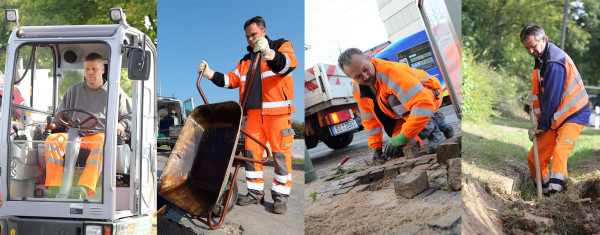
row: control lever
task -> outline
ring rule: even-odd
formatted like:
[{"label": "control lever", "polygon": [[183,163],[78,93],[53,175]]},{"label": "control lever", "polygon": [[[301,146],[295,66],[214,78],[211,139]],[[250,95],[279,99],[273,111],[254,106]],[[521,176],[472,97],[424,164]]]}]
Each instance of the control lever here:
[{"label": "control lever", "polygon": [[20,136],[18,134],[18,127],[15,125],[12,126],[12,127],[15,134],[15,136],[14,140],[27,140],[27,136],[24,135]]},{"label": "control lever", "polygon": [[51,125],[52,118],[51,116],[47,116],[46,121],[46,129],[43,134],[44,137],[46,137],[50,135],[51,133],[50,127]]}]

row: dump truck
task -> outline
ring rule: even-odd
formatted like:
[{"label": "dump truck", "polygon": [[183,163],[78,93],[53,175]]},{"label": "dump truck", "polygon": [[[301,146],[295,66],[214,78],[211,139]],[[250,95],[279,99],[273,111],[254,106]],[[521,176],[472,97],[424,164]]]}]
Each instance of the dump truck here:
[{"label": "dump truck", "polygon": [[[128,25],[122,8],[111,8],[107,14],[115,24],[94,25],[38,26],[20,26],[17,9],[7,9],[4,16],[13,26],[8,42],[0,46],[6,55],[6,67],[2,93],[8,94],[15,89],[20,89],[24,102],[16,103],[3,98],[0,120],[0,185],[0,234],[149,234],[152,226],[152,213],[156,211],[157,174],[156,165],[157,112],[156,79],[156,49],[152,41],[142,32]],[[103,57],[104,73],[103,77],[107,86],[106,118],[99,118],[82,109],[71,109],[57,110],[64,93],[72,85],[82,82],[84,78],[84,57],[91,53],[98,53]],[[49,174],[59,174],[57,170],[49,170],[46,146],[52,144],[45,138],[51,133],[44,131],[53,117],[57,117],[68,128],[67,141],[60,143],[65,145],[62,162],[51,160],[56,165],[62,165],[62,177],[58,194],[50,193],[45,181]],[[82,144],[101,144],[100,153],[102,157],[95,193],[73,197],[72,191],[83,173],[90,150],[81,147]],[[125,138],[117,138],[119,86],[122,81],[131,81],[130,99],[131,125]],[[103,142],[81,141],[82,136],[89,134],[85,130],[100,124],[105,135]],[[9,116],[13,109],[28,114],[24,121],[15,121]],[[83,120],[70,118],[76,113],[86,113],[90,116]],[[23,66],[17,66],[22,59]]]},{"label": "dump truck", "polygon": [[347,76],[338,66],[334,65],[319,63],[305,71],[305,128],[306,132],[305,141],[308,149],[316,147],[320,140],[330,148],[335,149],[340,149],[349,145],[353,139],[354,132],[359,130],[362,122],[359,115],[358,105],[352,94],[352,79]]}]

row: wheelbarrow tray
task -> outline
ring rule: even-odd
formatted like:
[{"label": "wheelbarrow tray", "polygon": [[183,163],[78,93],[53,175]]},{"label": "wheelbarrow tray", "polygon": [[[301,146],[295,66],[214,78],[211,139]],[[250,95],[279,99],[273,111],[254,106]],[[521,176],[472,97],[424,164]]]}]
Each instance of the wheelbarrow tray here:
[{"label": "wheelbarrow tray", "polygon": [[235,101],[203,105],[196,107],[189,116],[171,153],[160,177],[162,184],[159,193],[165,199],[192,215],[199,216],[213,209],[219,200],[226,185],[233,160],[239,135],[242,116],[241,106]]}]

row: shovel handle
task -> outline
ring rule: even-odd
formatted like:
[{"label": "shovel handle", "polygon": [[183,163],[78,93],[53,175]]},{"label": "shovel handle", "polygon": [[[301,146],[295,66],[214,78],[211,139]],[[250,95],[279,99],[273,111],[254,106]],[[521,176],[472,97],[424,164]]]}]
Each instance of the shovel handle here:
[{"label": "shovel handle", "polygon": [[[534,161],[535,160],[536,181],[536,184],[537,198],[539,202],[542,198],[542,194],[541,177],[541,173],[539,159],[537,141],[537,136],[534,136],[533,139]],[[533,128],[536,128],[536,118],[534,113],[534,109],[533,102],[531,102],[530,109],[530,115],[531,123]]]}]

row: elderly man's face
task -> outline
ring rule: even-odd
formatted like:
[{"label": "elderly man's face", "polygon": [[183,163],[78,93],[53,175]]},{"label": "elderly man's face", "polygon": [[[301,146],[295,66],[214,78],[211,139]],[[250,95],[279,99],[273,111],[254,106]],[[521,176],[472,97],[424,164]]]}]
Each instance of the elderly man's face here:
[{"label": "elderly man's face", "polygon": [[522,41],[522,43],[526,50],[535,58],[540,58],[544,51],[546,42],[546,40],[544,37],[541,41],[537,41],[534,36],[535,35],[528,35],[524,41]]},{"label": "elderly man's face", "polygon": [[352,61],[350,65],[344,66],[343,70],[346,74],[360,85],[371,85],[375,84],[376,80],[375,72],[375,68],[373,64],[370,60],[364,58],[358,54],[352,54]]},{"label": "elderly man's face", "polygon": [[256,23],[251,23],[253,24],[248,25],[245,29],[246,38],[249,46],[253,49],[254,45],[252,42],[255,38],[262,37],[264,37],[266,34],[266,28],[262,29],[262,30],[258,27]]},{"label": "elderly man's face", "polygon": [[84,72],[86,79],[87,85],[91,88],[95,89],[99,87],[103,84],[103,81],[102,76],[104,72],[104,68],[103,64],[99,61],[84,61]]}]

